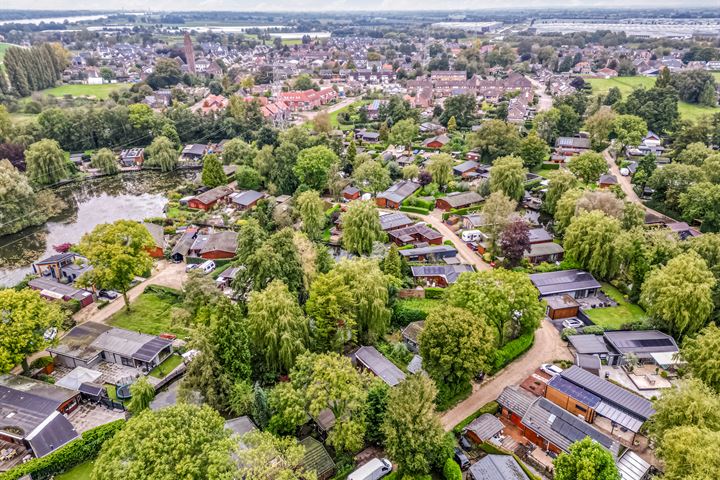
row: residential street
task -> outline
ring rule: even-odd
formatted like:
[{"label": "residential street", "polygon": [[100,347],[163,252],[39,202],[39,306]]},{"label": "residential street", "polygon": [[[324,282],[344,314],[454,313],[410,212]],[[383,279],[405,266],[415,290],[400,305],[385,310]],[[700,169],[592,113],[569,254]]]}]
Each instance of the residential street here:
[{"label": "residential street", "polygon": [[299,125],[313,120],[318,114],[322,112],[326,112],[329,114],[339,110],[355,102],[358,99],[355,97],[347,97],[339,102],[332,105],[326,108],[322,108],[313,111],[299,112],[295,113],[297,118],[294,123]]},{"label": "residential street", "polygon": [[628,201],[635,203],[643,207],[648,212],[662,219],[667,222],[675,222],[676,220],[646,206],[641,200],[632,187],[630,176],[622,176],[620,173],[620,168],[618,167],[608,149],[605,149],[602,153],[608,165],[611,174],[615,176],[622,190],[625,194]]},{"label": "residential street", "polygon": [[551,96],[545,92],[545,86],[536,80],[529,77],[525,77],[534,85],[536,94],[539,98],[539,101],[537,107],[538,112],[549,110],[552,106],[553,102],[552,96]]},{"label": "residential street", "polygon": [[536,330],[534,344],[525,354],[494,376],[484,381],[481,385],[473,384],[473,393],[465,400],[452,409],[448,411],[441,417],[441,421],[446,431],[450,431],[452,428],[488,402],[495,400],[506,386],[517,385],[534,372],[542,363],[546,363],[559,359],[573,360],[565,343],[561,340],[558,330],[545,318],[540,328]]}]

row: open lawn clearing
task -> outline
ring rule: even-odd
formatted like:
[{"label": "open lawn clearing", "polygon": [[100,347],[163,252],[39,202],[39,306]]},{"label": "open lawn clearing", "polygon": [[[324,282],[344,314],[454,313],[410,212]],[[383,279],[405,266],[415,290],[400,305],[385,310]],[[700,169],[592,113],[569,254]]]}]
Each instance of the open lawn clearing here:
[{"label": "open lawn clearing", "polygon": [[90,480],[92,471],[94,466],[94,461],[88,461],[77,466],[65,473],[54,477],[58,480]]},{"label": "open lawn clearing", "polygon": [[444,301],[436,299],[418,298],[408,298],[406,299],[397,300],[407,307],[417,309],[429,313],[435,309],[444,305]]},{"label": "open lawn clearing", "polygon": [[334,111],[329,114],[330,123],[332,127],[338,129],[346,130],[352,129],[353,125],[339,125],[337,118],[339,113],[344,112],[348,110],[351,105],[358,111],[362,106],[370,104],[372,102],[369,100],[359,100],[349,105],[342,108]]},{"label": "open lawn clearing", "polygon": [[[619,88],[622,94],[623,98],[627,97],[634,89],[642,87],[649,89],[654,86],[656,80],[654,77],[635,76],[631,77],[618,77],[606,79],[594,78],[585,79],[592,87],[592,94],[606,94],[610,88],[615,87]],[[710,115],[720,112],[720,108],[716,107],[709,107],[680,101],[678,105],[679,111],[682,118],[688,120],[694,120],[705,115]],[[712,72],[713,76],[720,82],[720,72]]]},{"label": "open lawn clearing", "polygon": [[182,363],[182,356],[178,354],[173,354],[167,358],[159,365],[150,371],[149,375],[159,379],[163,378],[172,371],[178,366]]},{"label": "open lawn clearing", "polygon": [[165,333],[171,333],[181,338],[187,338],[190,330],[178,319],[185,316],[179,314],[184,312],[179,298],[169,294],[160,294],[153,292],[144,292],[131,305],[131,311],[122,310],[113,315],[107,322],[111,325],[117,327],[154,335]]},{"label": "open lawn clearing", "polygon": [[638,305],[627,302],[621,292],[611,285],[603,282],[602,287],[603,292],[619,304],[615,307],[600,308],[585,310],[586,315],[596,324],[602,326],[606,329],[611,330],[619,330],[623,324],[639,321],[646,319],[647,315],[642,308]]},{"label": "open lawn clearing", "polygon": [[106,99],[112,91],[118,90],[124,88],[130,88],[133,84],[125,83],[115,83],[111,84],[89,85],[84,84],[76,85],[64,85],[40,91],[42,93],[57,97],[62,97],[66,95],[70,95],[74,97],[87,96],[93,96],[99,99]]}]

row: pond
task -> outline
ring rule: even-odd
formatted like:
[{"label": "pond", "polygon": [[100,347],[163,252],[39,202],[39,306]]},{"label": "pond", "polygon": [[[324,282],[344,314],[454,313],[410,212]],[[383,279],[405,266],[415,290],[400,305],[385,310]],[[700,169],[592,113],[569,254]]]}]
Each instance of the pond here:
[{"label": "pond", "polygon": [[29,273],[33,262],[56,253],[53,246],[65,243],[77,243],[84,233],[91,231],[97,224],[113,222],[120,219],[141,220],[151,217],[162,216],[164,207],[167,203],[166,192],[193,178],[197,173],[192,171],[164,173],[146,171],[125,173],[109,177],[104,177],[67,185],[56,189],[55,193],[66,202],[67,208],[60,214],[43,225],[26,229],[16,234],[0,237],[0,286],[13,286],[19,282]]}]

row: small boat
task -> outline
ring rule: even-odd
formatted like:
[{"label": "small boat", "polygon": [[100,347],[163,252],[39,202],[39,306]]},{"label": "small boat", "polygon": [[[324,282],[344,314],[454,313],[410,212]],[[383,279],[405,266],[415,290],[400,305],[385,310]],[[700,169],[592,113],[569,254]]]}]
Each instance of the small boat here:
[{"label": "small boat", "polygon": [[65,253],[71,248],[72,244],[70,243],[65,243],[61,244],[52,246],[54,250],[59,253]]}]

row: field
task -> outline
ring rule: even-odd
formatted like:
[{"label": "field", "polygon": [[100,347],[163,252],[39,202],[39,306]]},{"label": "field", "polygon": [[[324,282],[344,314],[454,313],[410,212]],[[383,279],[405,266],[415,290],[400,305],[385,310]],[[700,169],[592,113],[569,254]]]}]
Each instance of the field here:
[{"label": "field", "polygon": [[82,84],[80,85],[64,85],[40,91],[42,93],[57,97],[62,97],[66,95],[70,95],[75,97],[84,96],[93,96],[99,99],[106,99],[112,91],[118,90],[124,88],[129,88],[132,84],[124,83],[117,83],[113,84],[89,85]]},{"label": "field", "polygon": [[67,472],[56,477],[54,477],[58,480],[90,480],[92,471],[94,465],[92,461],[88,461],[79,465]]},{"label": "field", "polygon": [[124,309],[111,317],[109,323],[114,326],[153,335],[164,333],[172,333],[181,338],[188,338],[189,332],[185,325],[177,321],[180,318],[184,317],[181,302],[177,297],[167,294],[159,294],[152,292],[147,292],[140,295],[131,305],[131,310],[128,314]]},{"label": "field", "polygon": [[585,310],[588,317],[596,324],[602,326],[608,330],[619,330],[623,324],[644,320],[647,316],[643,309],[638,305],[629,303],[616,288],[604,282],[601,290],[620,305],[613,307]]},{"label": "field", "polygon": [[5,52],[12,44],[0,42],[0,62],[1,64],[4,57]]},{"label": "field", "polygon": [[[595,94],[606,94],[610,88],[615,87],[619,88],[624,98],[635,89],[642,87],[648,89],[653,87],[656,79],[653,77],[633,76],[635,77],[619,77],[607,79],[590,78],[585,80],[592,86],[592,92]],[[694,120],[702,116],[720,112],[720,108],[707,107],[679,101],[679,111],[683,119]],[[720,82],[720,72],[713,72],[713,76]]]}]

